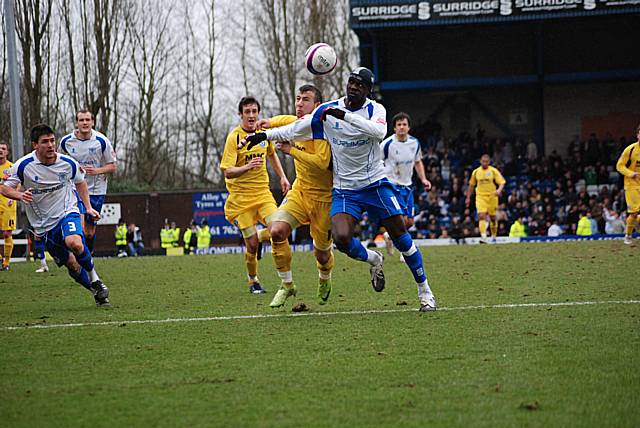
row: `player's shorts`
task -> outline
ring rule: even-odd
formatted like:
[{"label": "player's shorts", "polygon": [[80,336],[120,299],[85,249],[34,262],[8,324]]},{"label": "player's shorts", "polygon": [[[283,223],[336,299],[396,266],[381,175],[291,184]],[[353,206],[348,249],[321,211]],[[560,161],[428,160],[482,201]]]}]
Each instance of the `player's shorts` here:
[{"label": "player's shorts", "polygon": [[[92,208],[96,210],[99,213],[101,213],[105,198],[105,195],[90,195],[90,201]],[[85,222],[91,225],[96,225],[97,221],[92,218],[93,217],[87,216],[85,218]]]},{"label": "player's shorts", "polygon": [[640,213],[640,188],[634,188],[630,189],[625,189],[625,198],[627,206],[627,212],[630,214]]},{"label": "player's shorts", "polygon": [[476,209],[478,213],[487,213],[491,216],[495,216],[498,204],[498,197],[494,195],[486,195],[488,196],[480,195],[476,195]]},{"label": "player's shorts", "polygon": [[84,244],[84,238],[82,230],[81,218],[79,213],[70,213],[64,217],[51,229],[41,238],[44,242],[46,248],[53,258],[55,262],[59,267],[65,265],[69,258],[70,251],[66,246],[64,240],[67,236],[74,235],[80,235],[83,239]]},{"label": "player's shorts", "polygon": [[[8,210],[0,210],[0,230],[15,230],[16,226],[16,218],[17,214],[15,209]],[[16,203],[18,202],[13,202]]]},{"label": "player's shorts", "polygon": [[414,217],[414,198],[413,187],[409,186],[395,185],[396,192],[398,201],[403,210],[405,216],[412,218]]},{"label": "player's shorts", "polygon": [[313,240],[314,247],[319,250],[326,251],[331,250],[333,242],[331,236],[331,225],[330,218],[331,202],[316,201],[313,197],[306,195],[294,187],[286,196],[277,211],[270,220],[275,221],[282,221],[287,223],[294,229],[304,224],[310,224],[310,233]]},{"label": "player's shorts", "polygon": [[375,223],[393,216],[405,214],[398,200],[394,187],[388,179],[384,178],[368,186],[358,190],[338,189],[334,188],[332,192],[331,217],[339,213],[345,213],[349,214],[360,221],[363,211],[367,212],[370,220]]},{"label": "player's shorts", "polygon": [[77,191],[75,190],[74,189],[74,193],[75,195],[77,200],[77,204],[79,211],[79,212],[81,215],[85,215],[86,213],[86,208],[79,195]]},{"label": "player's shorts", "polygon": [[225,217],[227,221],[240,229],[243,237],[246,238],[256,233],[255,225],[259,222],[266,226],[275,212],[277,211],[277,206],[271,193],[268,191],[260,194],[253,195],[230,193],[224,207]]}]

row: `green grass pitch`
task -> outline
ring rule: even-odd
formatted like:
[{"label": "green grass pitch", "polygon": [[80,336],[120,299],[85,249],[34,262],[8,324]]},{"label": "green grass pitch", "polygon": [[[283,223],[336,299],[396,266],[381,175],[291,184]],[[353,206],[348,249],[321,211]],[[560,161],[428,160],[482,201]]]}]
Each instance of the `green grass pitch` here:
[{"label": "green grass pitch", "polygon": [[[637,426],[640,422],[640,244],[630,248],[618,241],[422,248],[428,275],[441,309],[434,313],[418,314],[416,289],[409,271],[395,257],[386,260],[387,289],[379,294],[371,290],[367,266],[337,254],[330,303],[320,307],[315,300],[317,274],[312,254],[295,254],[293,271],[300,293],[281,310],[267,307],[278,284],[270,254],[260,262],[260,277],[269,294],[249,295],[246,287],[242,256],[159,257],[97,260],[97,269],[111,290],[112,310],[97,309],[88,293],[58,269],[44,275],[34,273],[36,264],[14,264],[11,272],[0,272],[0,425],[10,427],[59,426],[222,426],[463,426]],[[302,316],[291,316],[291,305],[303,300],[311,309]],[[68,324],[84,325],[45,329],[8,327]],[[139,323],[135,320],[168,320],[173,322]],[[281,315],[274,317],[240,318],[245,315]],[[573,302],[600,302],[575,306]]]}]

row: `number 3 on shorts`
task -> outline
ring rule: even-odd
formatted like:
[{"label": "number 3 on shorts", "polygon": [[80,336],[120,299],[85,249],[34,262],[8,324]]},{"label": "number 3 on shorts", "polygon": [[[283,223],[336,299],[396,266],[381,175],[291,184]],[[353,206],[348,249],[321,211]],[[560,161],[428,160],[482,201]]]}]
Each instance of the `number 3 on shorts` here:
[{"label": "number 3 on shorts", "polygon": [[68,222],[68,230],[71,232],[75,232],[77,231],[76,226],[74,222]]}]

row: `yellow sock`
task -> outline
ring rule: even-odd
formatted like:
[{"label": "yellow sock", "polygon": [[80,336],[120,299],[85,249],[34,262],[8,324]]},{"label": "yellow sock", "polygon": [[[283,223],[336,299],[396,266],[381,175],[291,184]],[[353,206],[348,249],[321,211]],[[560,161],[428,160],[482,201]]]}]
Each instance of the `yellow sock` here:
[{"label": "yellow sock", "polygon": [[321,281],[326,281],[330,279],[332,270],[334,266],[334,258],[333,253],[331,250],[327,263],[321,264],[316,261],[316,263],[319,273],[319,277]]},{"label": "yellow sock", "polygon": [[636,217],[631,215],[630,214],[627,218],[626,223],[626,235],[630,237],[633,233],[635,226],[636,221]]},{"label": "yellow sock", "polygon": [[479,229],[481,237],[485,237],[486,235],[487,224],[486,220],[479,220]]},{"label": "yellow sock", "polygon": [[258,272],[258,268],[257,255],[247,252],[245,254],[245,262],[247,273],[249,277],[250,281],[248,282],[254,282]]},{"label": "yellow sock", "polygon": [[292,254],[288,239],[280,242],[272,242],[272,253],[276,269],[279,273],[290,272],[291,270],[292,258]]},{"label": "yellow sock", "polygon": [[271,237],[269,230],[265,228],[258,231],[257,236],[258,236],[258,240],[261,242],[269,241]]},{"label": "yellow sock", "polygon": [[491,234],[493,238],[497,237],[498,228],[498,224],[497,221],[491,221],[490,224]]},{"label": "yellow sock", "polygon": [[3,265],[9,265],[13,248],[13,241],[12,237],[11,237],[4,239],[4,252]]}]

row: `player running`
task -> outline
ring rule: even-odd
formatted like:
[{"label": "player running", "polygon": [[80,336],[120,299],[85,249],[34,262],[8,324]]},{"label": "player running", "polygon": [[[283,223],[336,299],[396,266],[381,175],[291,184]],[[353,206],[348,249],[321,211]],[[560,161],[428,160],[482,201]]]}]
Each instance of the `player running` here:
[{"label": "player running", "polygon": [[[310,139],[298,141],[294,144],[283,142],[275,144],[278,149],[294,158],[295,162],[296,178],[291,189],[273,217],[269,227],[272,244],[272,253],[278,274],[283,283],[270,304],[274,308],[283,306],[287,298],[297,294],[291,271],[292,255],[288,239],[294,229],[304,224],[309,224],[319,275],[319,281],[317,293],[318,303],[322,305],[327,302],[332,288],[331,277],[334,261],[332,249],[330,210],[331,206],[332,172],[329,168],[331,157],[330,148],[326,141]],[[299,88],[295,103],[296,115],[282,115],[258,122],[261,128],[269,128],[287,125],[309,114],[322,103],[322,94],[314,85],[304,85]]]},{"label": "player running", "polygon": [[420,301],[420,311],[435,311],[436,302],[426,277],[420,252],[413,242],[405,227],[402,210],[391,183],[385,176],[379,144],[386,134],[386,110],[382,105],[368,98],[374,84],[374,75],[368,68],[358,67],[350,73],[346,87],[346,97],[322,104],[310,115],[302,118],[290,125],[273,129],[248,137],[248,148],[267,139],[282,141],[297,141],[311,138],[327,140],[331,144],[333,172],[333,184],[331,213],[332,235],[338,249],[353,259],[369,263],[373,289],[378,292],[384,290],[383,255],[376,251],[368,250],[354,235],[356,225],[364,211],[368,211],[369,219],[385,227],[396,247],[402,252],[418,286],[418,294]]},{"label": "player running", "polygon": [[627,205],[627,213],[626,230],[624,244],[632,245],[632,236],[634,229],[638,223],[638,216],[640,213],[640,125],[636,128],[637,136],[637,141],[627,146],[621,155],[616,165],[617,171],[624,176],[624,185],[625,197]]},{"label": "player running", "polygon": [[[109,290],[101,281],[94,267],[93,259],[84,242],[80,216],[74,186],[86,208],[86,215],[96,220],[101,216],[91,205],[87,185],[84,179],[84,173],[77,162],[71,158],[56,152],[56,144],[54,132],[48,125],[40,124],[33,127],[31,131],[31,140],[34,151],[18,160],[11,168],[0,189],[0,193],[6,197],[26,203],[27,216],[35,234],[41,238],[58,266],[66,266],[70,276],[93,294],[97,306],[109,306]],[[26,190],[18,190],[18,186]]]},{"label": "player running", "polygon": [[220,167],[224,174],[226,186],[230,194],[224,208],[226,220],[240,229],[246,246],[245,261],[249,284],[249,291],[254,294],[266,293],[259,282],[257,257],[259,240],[268,240],[270,236],[267,229],[263,229],[259,238],[256,227],[257,221],[268,226],[278,208],[269,187],[269,177],[264,158],[268,158],[280,181],[282,191],[284,195],[290,190],[290,183],[285,175],[272,143],[267,141],[262,142],[251,152],[238,144],[248,134],[256,131],[260,107],[259,101],[252,97],[244,97],[239,101],[238,112],[241,123],[228,134],[225,145]]},{"label": "player running", "polygon": [[[386,176],[396,187],[398,200],[404,212],[405,227],[409,229],[414,223],[414,200],[412,175],[414,168],[426,192],[431,189],[431,183],[426,177],[423,163],[420,143],[418,139],[410,135],[410,118],[407,113],[401,112],[392,117],[392,122],[394,129],[394,134],[386,139],[380,144],[383,156]],[[384,231],[384,237],[389,255],[393,255],[393,243],[388,232]],[[404,261],[402,253],[400,260]]]},{"label": "player running", "polygon": [[[87,110],[81,110],[76,113],[76,130],[62,138],[58,149],[60,153],[66,154],[76,160],[82,167],[86,174],[86,179],[92,207],[100,214],[106,196],[108,181],[107,175],[116,172],[116,159],[115,152],[111,143],[105,135],[93,129],[95,122],[94,114]],[[83,215],[83,229],[87,246],[92,254],[95,245],[96,221],[93,217]],[[80,213],[84,214],[85,208],[84,204],[79,200]]]},{"label": "player running", "polygon": [[[12,231],[16,228],[17,205],[14,200],[8,198],[0,195],[0,231],[2,231],[2,236],[4,240],[4,249],[1,270],[5,271],[9,270],[10,261],[13,249]],[[8,145],[4,143],[0,143],[0,184],[7,175],[13,163],[8,160]]]},{"label": "player running", "polygon": [[465,202],[467,207],[470,206],[471,196],[476,186],[476,209],[478,214],[480,235],[481,235],[480,243],[487,243],[487,220],[490,219],[490,229],[493,243],[497,236],[498,226],[496,218],[496,212],[498,204],[498,199],[506,183],[506,181],[498,169],[490,165],[490,156],[487,154],[483,154],[480,160],[481,166],[475,169],[471,174]]}]

